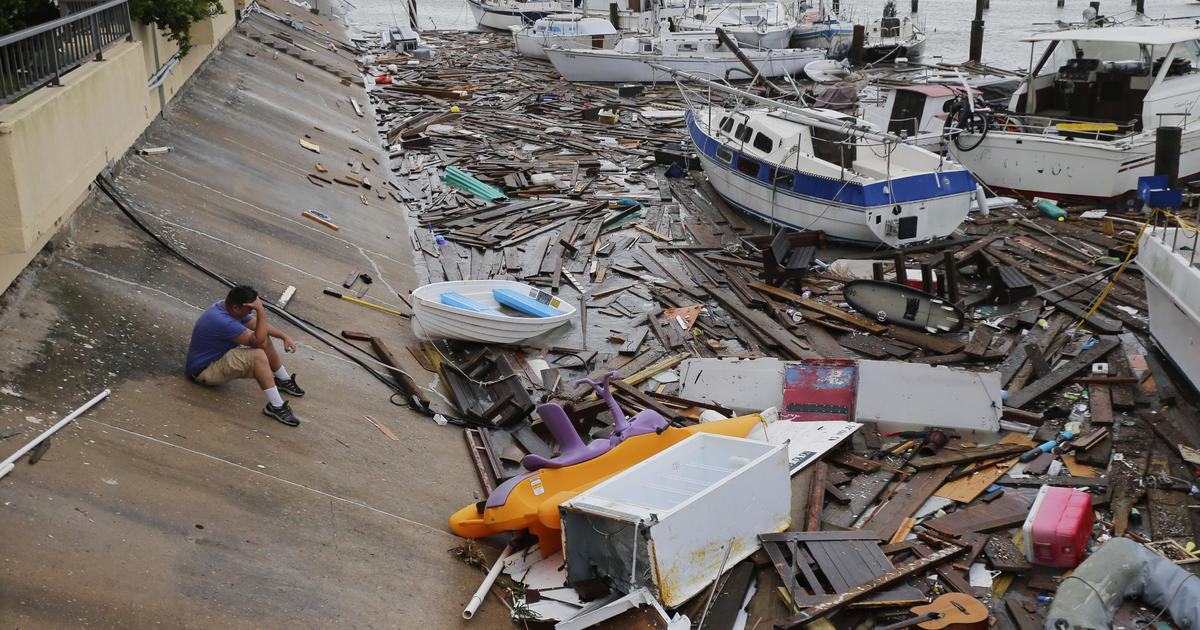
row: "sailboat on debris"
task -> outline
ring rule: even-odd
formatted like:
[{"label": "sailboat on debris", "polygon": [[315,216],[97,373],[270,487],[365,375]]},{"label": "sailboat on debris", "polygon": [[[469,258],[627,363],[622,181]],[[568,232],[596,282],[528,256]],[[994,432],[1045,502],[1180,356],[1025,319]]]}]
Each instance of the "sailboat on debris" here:
[{"label": "sailboat on debris", "polygon": [[688,91],[680,87],[689,102],[688,131],[714,189],[734,207],[768,221],[800,230],[822,230],[831,238],[868,245],[906,246],[948,236],[963,222],[976,198],[982,203],[982,192],[971,173],[958,162],[909,144],[850,115],[829,109],[807,108],[774,101],[658,65],[664,72],[754,104],[740,109],[693,103]]}]

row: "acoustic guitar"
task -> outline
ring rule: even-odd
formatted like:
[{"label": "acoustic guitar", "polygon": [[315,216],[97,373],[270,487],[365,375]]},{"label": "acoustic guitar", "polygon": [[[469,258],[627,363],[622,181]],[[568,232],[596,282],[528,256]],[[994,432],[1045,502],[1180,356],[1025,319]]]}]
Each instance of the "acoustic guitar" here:
[{"label": "acoustic guitar", "polygon": [[987,630],[989,614],[987,607],[974,597],[960,593],[948,593],[940,596],[931,603],[917,606],[910,610],[918,616],[893,624],[877,628],[875,630],[898,630],[916,625],[923,630]]}]

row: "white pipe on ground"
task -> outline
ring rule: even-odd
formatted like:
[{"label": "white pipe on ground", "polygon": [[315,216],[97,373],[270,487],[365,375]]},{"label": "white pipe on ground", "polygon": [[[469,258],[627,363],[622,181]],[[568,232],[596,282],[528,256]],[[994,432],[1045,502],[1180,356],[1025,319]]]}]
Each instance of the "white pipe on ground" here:
[{"label": "white pipe on ground", "polygon": [[481,604],[488,590],[497,578],[507,557],[514,551],[511,545],[507,545],[501,553],[499,557],[463,611],[462,615],[464,619],[471,619]]},{"label": "white pipe on ground", "polygon": [[58,422],[53,426],[31,441],[8,458],[0,463],[0,479],[13,469],[15,462],[22,456],[80,415],[110,394],[110,389],[105,390]]}]

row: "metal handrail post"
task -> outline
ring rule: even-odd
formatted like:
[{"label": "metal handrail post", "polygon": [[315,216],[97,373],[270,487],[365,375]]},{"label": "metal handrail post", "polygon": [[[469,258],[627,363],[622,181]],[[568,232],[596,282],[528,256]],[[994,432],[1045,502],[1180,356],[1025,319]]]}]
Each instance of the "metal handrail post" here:
[{"label": "metal handrail post", "polygon": [[54,72],[53,85],[61,85],[60,76],[61,78],[58,56],[58,31],[56,29],[50,31],[51,39],[51,46],[48,52],[51,56]]},{"label": "metal handrail post", "polygon": [[103,51],[100,39],[100,33],[97,14],[92,14],[89,19],[91,25],[93,45],[95,53],[95,61],[103,61]]},{"label": "metal handrail post", "polygon": [[129,2],[124,4],[126,22],[130,25],[129,31],[126,38],[126,42],[133,42],[134,40],[132,32],[132,21]]}]

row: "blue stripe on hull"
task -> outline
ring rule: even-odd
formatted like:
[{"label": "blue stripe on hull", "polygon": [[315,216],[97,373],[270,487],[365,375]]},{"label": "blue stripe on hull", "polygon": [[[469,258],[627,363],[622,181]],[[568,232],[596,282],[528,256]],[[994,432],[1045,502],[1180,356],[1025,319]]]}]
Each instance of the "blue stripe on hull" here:
[{"label": "blue stripe on hull", "polygon": [[[742,177],[787,196],[806,197],[847,206],[852,210],[863,212],[868,208],[958,195],[975,191],[977,184],[972,174],[964,169],[917,175],[864,185],[848,183],[844,181],[795,171],[753,158],[749,158],[761,164],[757,177],[752,177],[731,166],[742,158],[742,153],[727,146],[735,157],[729,163],[715,155],[721,142],[700,130],[693,112],[689,111],[687,117],[689,132],[694,143],[703,154]],[[767,177],[772,167],[781,173],[794,174],[794,184],[790,190],[774,188]],[[939,178],[948,181],[939,185]]]}]

